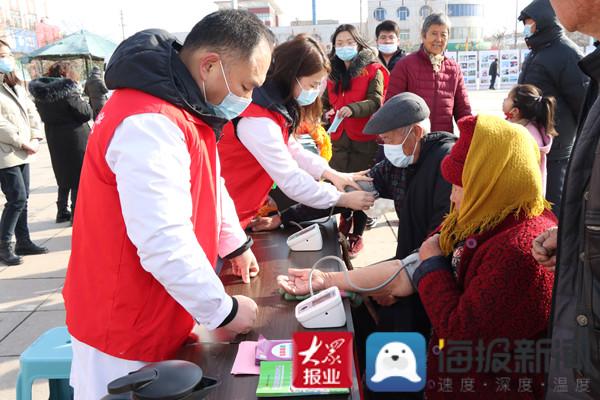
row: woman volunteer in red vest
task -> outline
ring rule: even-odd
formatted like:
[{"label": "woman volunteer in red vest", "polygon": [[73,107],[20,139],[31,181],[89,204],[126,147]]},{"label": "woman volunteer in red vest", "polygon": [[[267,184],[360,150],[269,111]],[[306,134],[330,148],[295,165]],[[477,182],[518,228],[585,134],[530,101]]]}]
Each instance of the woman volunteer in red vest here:
[{"label": "woman volunteer in red vest", "polygon": [[[369,179],[361,175],[342,174],[330,168],[324,159],[304,149],[291,134],[301,119],[301,111],[310,117],[322,115],[322,107],[319,99],[322,83],[330,68],[329,61],[315,40],[307,36],[299,35],[290,41],[283,43],[274,50],[272,63],[263,86],[254,91],[252,104],[246,109],[236,124],[228,124],[225,128],[223,137],[218,145],[223,177],[228,191],[234,202],[242,227],[247,227],[264,203],[274,181],[287,196],[298,202],[315,208],[324,209],[336,206],[346,207],[360,210],[369,208],[374,202],[372,195],[361,191],[347,193],[339,192],[346,186],[357,186],[354,180]],[[326,179],[335,184],[321,183],[319,179]]]},{"label": "woman volunteer in red vest", "polygon": [[[332,50],[330,56],[332,67],[327,86],[326,94],[323,99],[325,109],[329,109],[327,115],[332,121],[336,114],[344,118],[336,131],[332,133],[333,156],[330,162],[331,167],[339,171],[346,172],[360,171],[368,169],[373,165],[378,147],[374,135],[363,135],[363,129],[372,114],[378,110],[384,99],[389,76],[387,69],[377,61],[377,55],[369,47],[353,25],[344,24],[338,27],[332,37]],[[340,231],[349,238],[351,256],[355,255],[363,248],[362,237],[367,221],[366,213],[360,212],[341,214]],[[353,224],[353,234],[349,233]]]}]

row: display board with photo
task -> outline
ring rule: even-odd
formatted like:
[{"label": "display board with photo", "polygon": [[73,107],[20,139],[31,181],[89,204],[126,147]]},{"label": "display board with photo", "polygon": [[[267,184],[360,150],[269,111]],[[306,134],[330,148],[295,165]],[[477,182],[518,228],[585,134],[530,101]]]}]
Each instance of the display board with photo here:
[{"label": "display board with photo", "polygon": [[479,51],[479,71],[480,85],[480,89],[488,88],[491,82],[491,78],[489,75],[489,70],[490,66],[495,59],[499,59],[499,55],[498,51]]},{"label": "display board with photo", "polygon": [[458,53],[457,63],[458,63],[460,67],[464,77],[465,85],[468,89],[477,89],[478,58],[478,51],[462,51]]},{"label": "display board with photo", "polygon": [[457,61],[457,52],[455,51],[446,51],[444,54],[447,58],[452,60]]},{"label": "display board with photo", "polygon": [[499,70],[500,76],[500,88],[510,88],[517,84],[520,71],[520,62],[519,58],[520,54],[519,50],[503,50],[500,54]]}]

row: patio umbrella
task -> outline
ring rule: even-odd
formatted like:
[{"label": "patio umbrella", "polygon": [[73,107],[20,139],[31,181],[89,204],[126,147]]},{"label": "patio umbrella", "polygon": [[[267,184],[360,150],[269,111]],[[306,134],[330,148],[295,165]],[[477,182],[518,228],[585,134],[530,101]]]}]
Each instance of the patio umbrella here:
[{"label": "patio umbrella", "polygon": [[84,30],[68,35],[53,43],[49,44],[30,53],[19,60],[23,63],[28,63],[33,60],[41,60],[56,61],[60,60],[81,58],[86,60],[85,65],[86,69],[89,75],[89,70],[88,61],[97,60],[104,60],[109,58],[116,48],[117,44],[100,36]]}]

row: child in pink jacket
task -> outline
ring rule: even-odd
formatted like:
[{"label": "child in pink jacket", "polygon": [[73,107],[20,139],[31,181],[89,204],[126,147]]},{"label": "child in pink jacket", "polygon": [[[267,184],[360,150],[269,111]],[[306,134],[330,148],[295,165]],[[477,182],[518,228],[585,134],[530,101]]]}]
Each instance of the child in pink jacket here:
[{"label": "child in pink jacket", "polygon": [[540,89],[533,85],[527,84],[515,85],[504,100],[503,105],[503,111],[510,122],[520,124],[526,127],[537,142],[540,152],[540,167],[542,175],[542,185],[544,196],[546,191],[546,163],[547,155],[550,151],[552,145],[553,137],[559,135],[555,129],[554,119],[556,107],[556,101],[554,97],[544,97]]}]

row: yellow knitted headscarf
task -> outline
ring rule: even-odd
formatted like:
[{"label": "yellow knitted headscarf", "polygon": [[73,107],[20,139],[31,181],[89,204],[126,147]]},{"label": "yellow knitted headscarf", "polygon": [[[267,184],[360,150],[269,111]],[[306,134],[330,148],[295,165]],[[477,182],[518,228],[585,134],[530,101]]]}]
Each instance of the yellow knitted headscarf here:
[{"label": "yellow knitted headscarf", "polygon": [[440,238],[441,249],[447,255],[452,253],[456,244],[474,234],[486,232],[494,228],[510,214],[525,215],[530,218],[540,215],[551,206],[543,197],[541,173],[539,168],[540,156],[539,149],[534,139],[523,126],[511,123],[495,116],[479,115],[466,157],[462,174],[463,199],[459,211],[452,205],[450,212],[443,222]]}]

